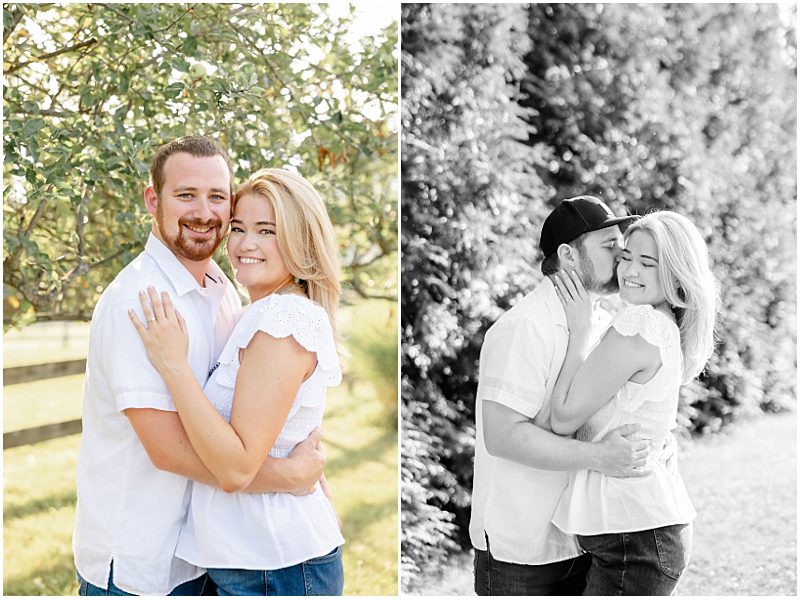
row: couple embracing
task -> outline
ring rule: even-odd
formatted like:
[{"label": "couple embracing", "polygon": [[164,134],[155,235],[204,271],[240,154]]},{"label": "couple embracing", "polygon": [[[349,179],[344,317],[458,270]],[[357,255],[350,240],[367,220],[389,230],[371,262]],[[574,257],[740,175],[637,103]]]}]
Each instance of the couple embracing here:
[{"label": "couple embracing", "polygon": [[[696,515],[677,470],[676,443],[671,431],[675,426],[680,388],[700,373],[712,352],[718,292],[705,243],[696,227],[685,217],[664,210],[639,217],[617,217],[604,203],[588,195],[563,201],[545,220],[540,236],[544,281],[489,328],[482,347],[476,411],[477,433],[470,537],[475,550],[475,593],[481,595],[672,595],[688,563],[691,546],[691,522]],[[613,318],[598,305],[598,298],[618,292],[625,305]]]},{"label": "couple embracing", "polygon": [[[260,169],[234,192],[232,160],[215,142],[200,136],[186,136],[162,146],[151,163],[151,181],[143,196],[153,220],[153,229],[143,252],[124,268],[102,295],[93,314],[84,390],[83,432],[78,460],[78,501],[73,545],[80,595],[342,595],[342,536],[325,477],[320,428],[326,389],[341,382],[336,314],[340,292],[338,254],[334,231],[322,200],[310,183],[287,169]],[[211,256],[227,234],[227,253],[238,283],[246,288],[251,303],[242,311],[238,293]]]}]

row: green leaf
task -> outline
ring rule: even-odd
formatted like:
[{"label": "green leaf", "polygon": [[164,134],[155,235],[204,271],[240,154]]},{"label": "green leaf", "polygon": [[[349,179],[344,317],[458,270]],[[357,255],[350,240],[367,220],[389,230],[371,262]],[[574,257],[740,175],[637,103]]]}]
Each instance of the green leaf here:
[{"label": "green leaf", "polygon": [[169,63],[173,68],[179,71],[184,73],[188,72],[190,68],[190,64],[183,57],[177,56],[170,59]]},{"label": "green leaf", "polygon": [[13,253],[20,245],[20,241],[17,237],[10,234],[5,231],[3,233],[3,239],[9,253]]},{"label": "green leaf", "polygon": [[144,162],[138,158],[132,156],[131,160],[140,175],[144,174],[149,173],[149,165]]},{"label": "green leaf", "polygon": [[184,89],[184,83],[180,82],[176,82],[169,85],[162,91],[164,98],[169,99],[173,99],[177,97],[181,94]]},{"label": "green leaf", "polygon": [[22,128],[22,133],[23,137],[29,137],[38,133],[41,128],[45,125],[44,119],[40,117],[37,117],[32,119],[28,119],[25,123]]},{"label": "green leaf", "polygon": [[184,43],[182,47],[183,54],[187,56],[192,57],[196,56],[198,45],[198,39],[193,36],[187,39]]}]

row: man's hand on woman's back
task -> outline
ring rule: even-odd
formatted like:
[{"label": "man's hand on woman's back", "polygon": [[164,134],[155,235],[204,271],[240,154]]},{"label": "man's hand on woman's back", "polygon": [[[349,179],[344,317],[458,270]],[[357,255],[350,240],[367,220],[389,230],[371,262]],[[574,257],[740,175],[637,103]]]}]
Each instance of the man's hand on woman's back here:
[{"label": "man's hand on woman's back", "polygon": [[597,463],[593,469],[610,476],[619,477],[643,477],[649,475],[653,469],[647,464],[647,459],[651,452],[651,443],[647,440],[630,440],[625,437],[637,431],[640,426],[633,424],[629,424],[617,428],[611,431],[597,444],[596,453]]},{"label": "man's hand on woman's back", "polygon": [[323,474],[326,461],[322,444],[322,430],[317,427],[312,432],[307,439],[297,444],[287,459],[287,466],[292,465],[286,471],[288,491],[294,495],[305,495],[313,492],[317,483]]}]

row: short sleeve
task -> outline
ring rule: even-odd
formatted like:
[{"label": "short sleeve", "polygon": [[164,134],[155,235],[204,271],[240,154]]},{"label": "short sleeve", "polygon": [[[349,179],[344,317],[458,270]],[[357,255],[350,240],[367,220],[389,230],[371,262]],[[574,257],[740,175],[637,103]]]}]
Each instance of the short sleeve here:
[{"label": "short sleeve", "polygon": [[239,350],[246,347],[257,331],[261,331],[279,339],[291,336],[307,350],[316,353],[318,365],[313,375],[325,386],[335,386],[341,382],[341,373],[336,346],[331,325],[326,312],[321,306],[305,297],[293,294],[274,294],[261,299],[254,303],[245,310],[219,358],[217,381],[222,386],[234,388],[239,365]]},{"label": "short sleeve", "polygon": [[142,323],[145,319],[139,300],[136,298],[109,305],[103,315],[95,315],[93,321],[101,323],[101,350],[99,354],[100,367],[110,388],[118,411],[122,411],[129,408],[149,408],[167,411],[176,411],[167,387],[161,375],[149,360],[144,345],[128,315],[128,309],[133,309]]},{"label": "short sleeve", "polygon": [[659,348],[662,362],[665,366],[680,366],[681,359],[679,331],[676,324],[669,317],[648,305],[636,305],[627,307],[615,317],[611,324],[621,335],[628,336],[640,335],[646,341],[652,345]]},{"label": "short sleeve", "polygon": [[549,335],[545,335],[539,325],[531,320],[522,318],[501,318],[488,331],[481,351],[478,399],[494,401],[506,406],[530,418],[535,417],[544,404],[550,367],[550,359],[544,360],[541,356],[554,356],[554,341]]}]

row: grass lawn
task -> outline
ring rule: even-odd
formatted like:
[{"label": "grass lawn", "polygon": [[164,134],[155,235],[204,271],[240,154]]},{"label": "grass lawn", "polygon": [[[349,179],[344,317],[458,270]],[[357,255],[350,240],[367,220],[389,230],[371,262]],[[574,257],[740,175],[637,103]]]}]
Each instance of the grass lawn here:
[{"label": "grass lawn", "polygon": [[11,330],[3,335],[3,364],[4,368],[85,358],[88,352],[89,336],[89,322],[41,322],[16,330]]},{"label": "grass lawn", "polygon": [[797,595],[797,430],[796,413],[768,416],[739,426],[724,434],[702,439],[683,458],[680,469],[698,515],[694,523],[693,555],[688,569],[678,589],[678,595],[761,595],[774,596]]},{"label": "grass lawn", "polygon": [[[682,450],[679,467],[698,516],[694,522],[694,536],[691,562],[677,590],[679,596],[780,596],[797,595],[797,422],[795,413],[785,413],[738,424],[725,433],[695,440]],[[473,596],[472,558],[467,554],[456,557],[434,577],[419,582],[408,594],[431,596]]]},{"label": "grass lawn", "polygon": [[5,386],[3,390],[3,431],[6,432],[72,420],[81,417],[84,374]]}]

